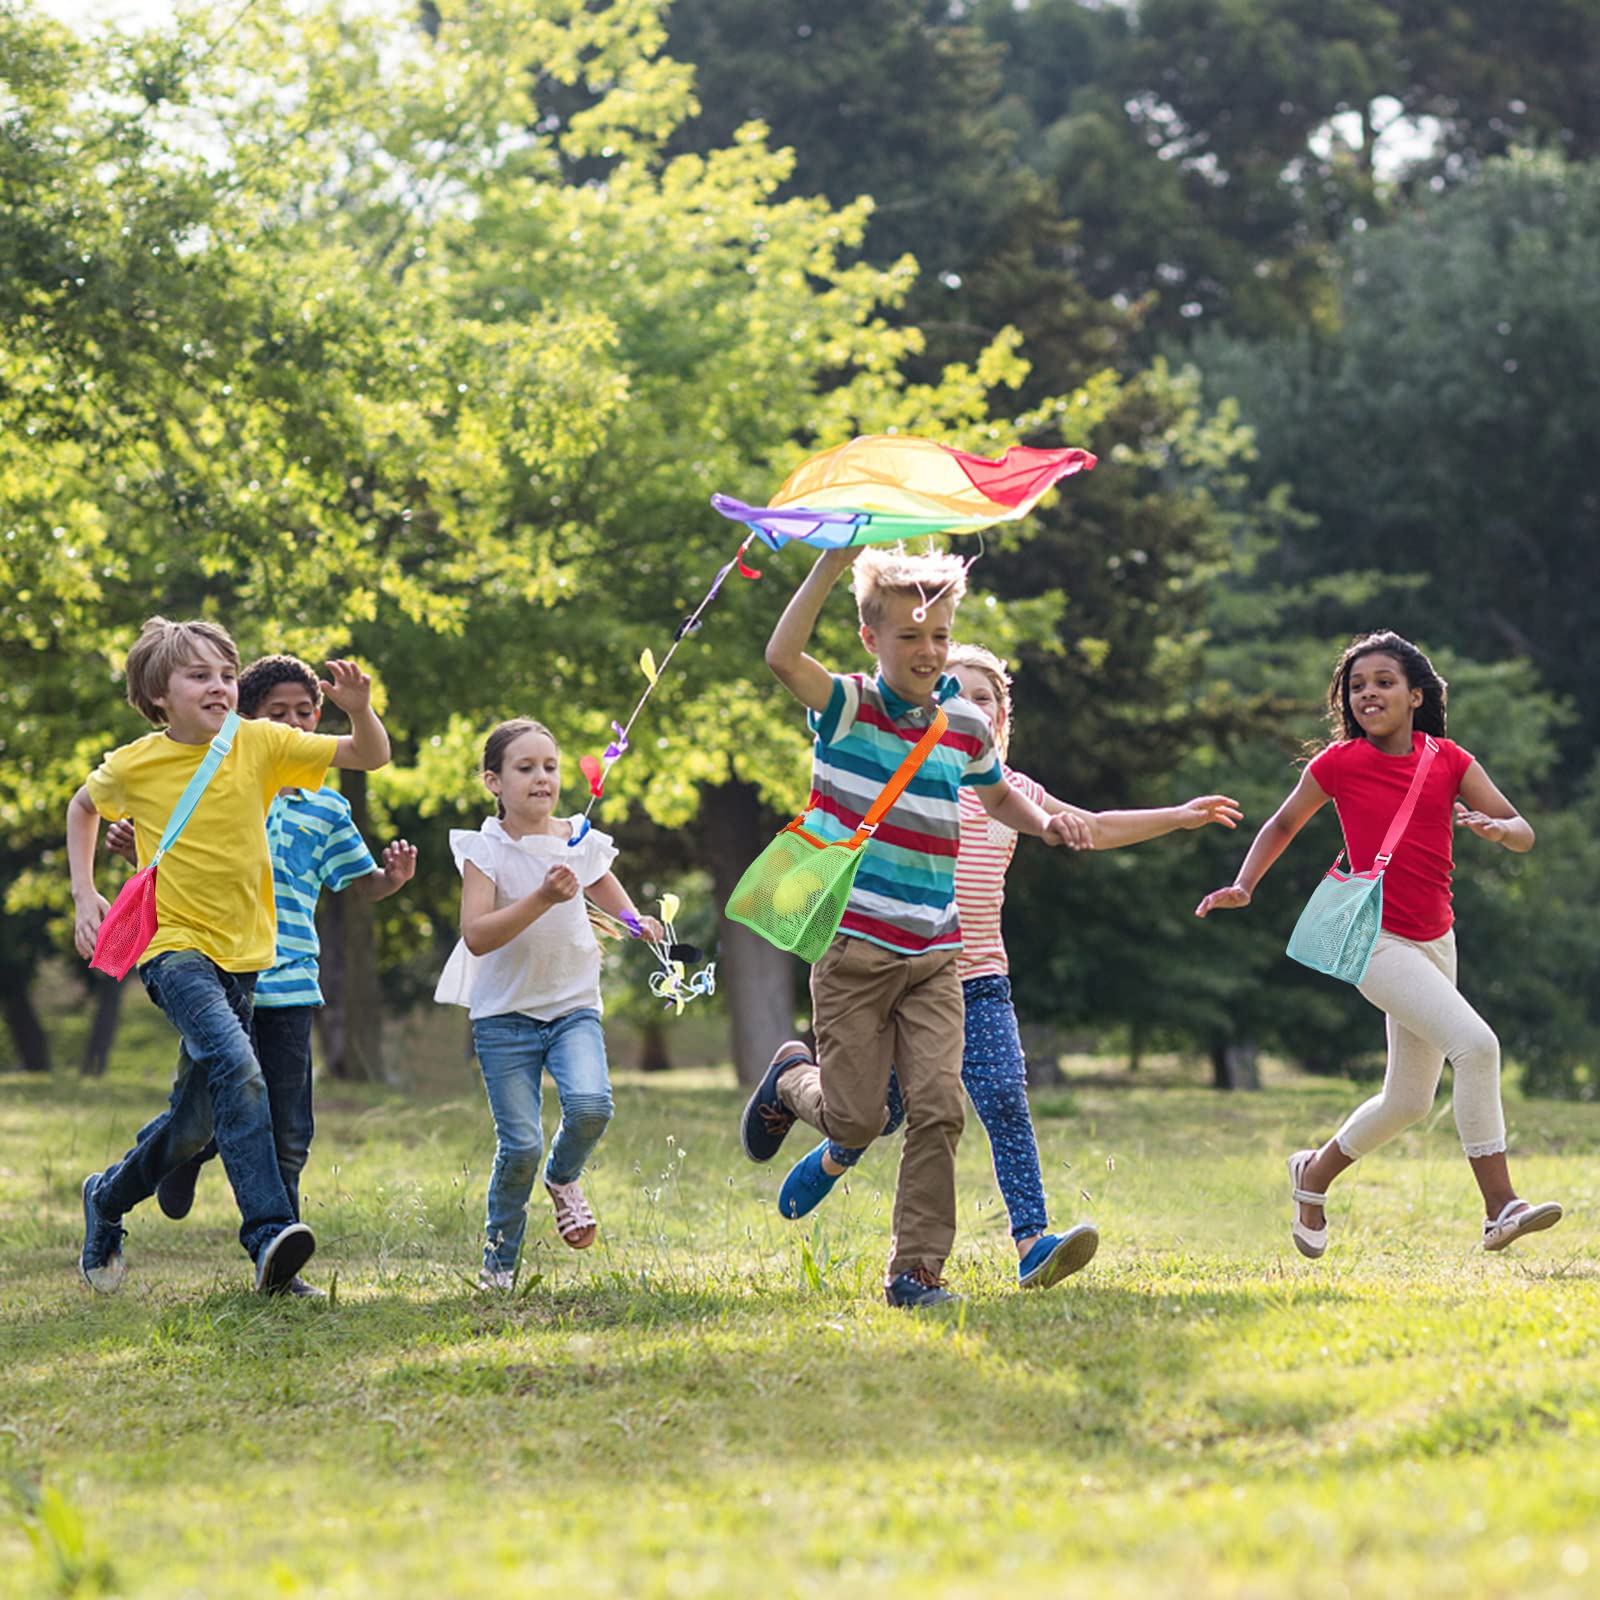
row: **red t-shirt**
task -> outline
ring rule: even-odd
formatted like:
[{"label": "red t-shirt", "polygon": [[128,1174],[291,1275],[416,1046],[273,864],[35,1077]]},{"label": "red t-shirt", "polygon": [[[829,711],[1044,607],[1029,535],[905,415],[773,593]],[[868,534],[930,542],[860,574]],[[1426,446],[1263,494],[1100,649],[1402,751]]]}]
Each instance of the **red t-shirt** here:
[{"label": "red t-shirt", "polygon": [[[1441,937],[1452,927],[1453,803],[1474,757],[1449,739],[1439,738],[1439,750],[1426,779],[1412,817],[1384,875],[1382,927],[1404,938],[1425,942]],[[1312,760],[1308,769],[1319,786],[1334,801],[1346,842],[1351,870],[1371,871],[1384,836],[1404,800],[1421,756],[1425,735],[1414,732],[1412,753],[1404,757],[1384,755],[1365,737],[1333,744]]]}]

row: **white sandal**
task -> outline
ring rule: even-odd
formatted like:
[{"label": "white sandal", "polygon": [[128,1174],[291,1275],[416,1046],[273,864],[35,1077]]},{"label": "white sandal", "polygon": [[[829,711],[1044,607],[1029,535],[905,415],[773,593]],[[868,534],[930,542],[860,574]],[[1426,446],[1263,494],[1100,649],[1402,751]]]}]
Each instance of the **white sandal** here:
[{"label": "white sandal", "polygon": [[597,1231],[597,1220],[589,1205],[577,1180],[567,1184],[556,1184],[545,1178],[545,1186],[554,1203],[556,1227],[560,1236],[566,1244],[575,1249],[584,1249],[593,1244]]},{"label": "white sandal", "polygon": [[1496,1218],[1484,1222],[1483,1247],[1484,1251],[1497,1251],[1506,1247],[1523,1234],[1545,1230],[1555,1225],[1563,1216],[1563,1207],[1557,1202],[1546,1202],[1534,1205],[1518,1198],[1508,1202]]},{"label": "white sandal", "polygon": [[1294,1208],[1291,1230],[1294,1244],[1302,1255],[1311,1259],[1321,1258],[1327,1247],[1327,1227],[1314,1229],[1307,1226],[1300,1220],[1300,1204],[1326,1206],[1327,1193],[1318,1193],[1301,1188],[1301,1177],[1306,1167],[1318,1152],[1309,1149],[1297,1152],[1290,1156],[1287,1163]]}]

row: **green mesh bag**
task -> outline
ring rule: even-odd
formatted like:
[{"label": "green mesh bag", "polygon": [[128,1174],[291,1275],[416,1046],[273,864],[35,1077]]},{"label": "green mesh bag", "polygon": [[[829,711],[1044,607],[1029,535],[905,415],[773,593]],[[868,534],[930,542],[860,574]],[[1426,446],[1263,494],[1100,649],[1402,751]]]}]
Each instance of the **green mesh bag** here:
[{"label": "green mesh bag", "polygon": [[855,833],[847,840],[827,842],[804,827],[804,813],[786,826],[745,871],[724,908],[729,919],[745,925],[779,948],[812,963],[818,960],[838,930],[869,839],[949,725],[942,709],[875,799]]},{"label": "green mesh bag", "polygon": [[1386,834],[1372,868],[1365,873],[1339,872],[1339,859],[1349,857],[1344,849],[1311,895],[1290,936],[1285,953],[1308,968],[1359,986],[1363,980],[1382,924],[1382,877],[1415,809],[1425,777],[1439,749],[1434,739],[1426,735],[1424,747],[1407,793]]}]

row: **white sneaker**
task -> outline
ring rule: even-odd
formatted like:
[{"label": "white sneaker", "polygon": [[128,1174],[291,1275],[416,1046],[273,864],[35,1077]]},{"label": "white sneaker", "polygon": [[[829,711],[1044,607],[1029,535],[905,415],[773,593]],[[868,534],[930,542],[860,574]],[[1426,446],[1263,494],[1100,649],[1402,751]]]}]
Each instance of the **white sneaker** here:
[{"label": "white sneaker", "polygon": [[479,1270],[478,1287],[482,1290],[509,1293],[515,1288],[515,1272],[510,1270],[496,1270],[485,1266]]},{"label": "white sneaker", "polygon": [[1523,1234],[1545,1230],[1555,1225],[1563,1217],[1563,1207],[1557,1202],[1546,1202],[1535,1205],[1515,1198],[1504,1207],[1498,1217],[1484,1222],[1483,1247],[1484,1251],[1497,1251],[1503,1249]]}]

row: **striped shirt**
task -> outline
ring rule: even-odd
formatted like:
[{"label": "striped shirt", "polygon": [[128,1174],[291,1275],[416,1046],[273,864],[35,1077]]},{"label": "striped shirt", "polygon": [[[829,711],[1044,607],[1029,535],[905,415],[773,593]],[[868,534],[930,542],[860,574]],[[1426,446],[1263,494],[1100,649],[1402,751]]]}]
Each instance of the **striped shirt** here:
[{"label": "striped shirt", "polygon": [[[991,785],[1002,780],[989,725],[979,709],[960,697],[958,680],[946,675],[935,693],[950,725],[866,846],[839,930],[909,956],[936,949],[960,949],[961,935],[954,881],[960,834],[960,793],[962,786]],[[848,838],[930,722],[932,713],[900,698],[881,678],[837,674],[827,708],[807,715],[814,736],[813,791],[805,826],[827,841]]]},{"label": "striped shirt", "polygon": [[276,904],[276,949],[274,965],[259,977],[254,995],[257,1008],[323,1005],[318,963],[320,948],[315,923],[317,901],[324,885],[336,891],[379,869],[352,819],[349,803],[336,790],[322,788],[314,790],[298,789],[275,798],[266,818]]},{"label": "striped shirt", "polygon": [[[1009,969],[1001,925],[1005,877],[1017,845],[1018,833],[989,816],[976,796],[963,790],[960,799],[960,849],[955,871],[955,892],[962,930],[962,950],[957,962],[960,979],[1007,974]],[[1042,785],[1006,766],[1001,770],[1009,785],[1042,808],[1047,793]]]}]

